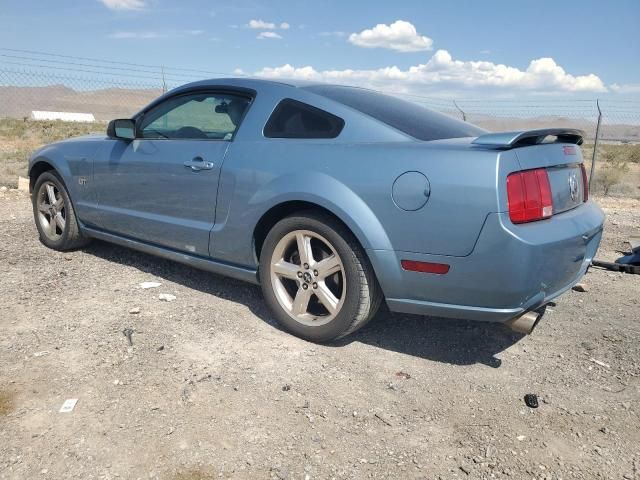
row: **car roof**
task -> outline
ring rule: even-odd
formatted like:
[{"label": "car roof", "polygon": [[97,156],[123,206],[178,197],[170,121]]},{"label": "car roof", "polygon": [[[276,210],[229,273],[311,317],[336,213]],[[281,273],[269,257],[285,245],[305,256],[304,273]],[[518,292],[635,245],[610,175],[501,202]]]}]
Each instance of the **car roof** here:
[{"label": "car roof", "polygon": [[290,79],[280,79],[276,80],[251,77],[221,77],[197,81],[181,85],[167,92],[150,103],[133,116],[136,117],[160,104],[168,98],[195,90],[200,89],[226,87],[257,91],[262,91],[272,89],[302,88],[322,85],[325,86],[340,86],[323,82],[306,80]]},{"label": "car roof", "polygon": [[193,82],[180,86],[177,90],[190,89],[196,87],[223,86],[247,88],[256,90],[271,86],[287,86],[297,88],[307,87],[317,85],[330,85],[326,83],[317,81],[293,79],[281,79],[275,80],[251,77],[220,77]]}]

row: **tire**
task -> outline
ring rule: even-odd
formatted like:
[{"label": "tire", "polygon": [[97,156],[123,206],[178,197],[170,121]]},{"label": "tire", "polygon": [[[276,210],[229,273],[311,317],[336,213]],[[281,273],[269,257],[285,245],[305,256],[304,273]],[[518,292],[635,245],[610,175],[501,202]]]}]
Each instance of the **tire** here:
[{"label": "tire", "polygon": [[36,180],[32,195],[32,202],[34,218],[41,242],[49,248],[60,251],[66,251],[80,248],[88,244],[90,240],[81,233],[72,202],[64,183],[55,171],[49,171],[42,173]]},{"label": "tire", "polygon": [[361,328],[374,316],[382,300],[382,293],[370,263],[363,250],[351,232],[342,224],[329,215],[308,211],[286,217],[273,226],[266,237],[261,251],[259,273],[264,298],[275,318],[284,329],[297,336],[313,342],[325,342],[338,339]]}]

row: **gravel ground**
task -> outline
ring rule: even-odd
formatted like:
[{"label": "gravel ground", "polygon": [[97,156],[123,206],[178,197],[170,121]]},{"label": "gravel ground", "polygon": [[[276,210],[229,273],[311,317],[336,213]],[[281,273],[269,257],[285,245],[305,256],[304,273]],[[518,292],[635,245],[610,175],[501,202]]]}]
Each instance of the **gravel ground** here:
[{"label": "gravel ground", "polygon": [[[0,479],[76,479],[351,478],[389,478],[640,479],[639,385],[640,365],[640,277],[594,269],[583,279],[588,292],[568,292],[558,299],[534,334],[524,338],[496,325],[380,313],[367,328],[336,345],[313,345],[280,331],[267,313],[258,288],[96,241],[83,251],[62,254],[47,249],[37,241],[28,195],[11,190],[0,194],[0,439]],[[606,200],[608,221],[599,257],[613,260],[629,235],[640,233],[640,201]],[[522,399],[527,392],[539,395],[539,409],[528,408]],[[64,400],[79,399],[72,413],[58,413]],[[141,289],[140,282],[159,281],[159,288]],[[176,295],[171,302],[158,300],[161,293]],[[133,329],[131,347],[122,330]]]}]

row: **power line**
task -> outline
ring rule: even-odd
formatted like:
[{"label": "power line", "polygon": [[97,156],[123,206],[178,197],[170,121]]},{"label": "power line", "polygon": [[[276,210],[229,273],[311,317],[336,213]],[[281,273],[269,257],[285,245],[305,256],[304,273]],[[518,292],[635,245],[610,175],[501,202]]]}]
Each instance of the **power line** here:
[{"label": "power line", "polygon": [[[143,73],[147,73],[160,75],[161,71],[142,70],[112,66],[104,67],[95,65],[72,62],[62,62],[55,60],[32,58],[13,55],[0,54],[0,57],[16,59],[22,61],[46,62],[55,64],[54,66],[59,65],[55,68],[64,68],[65,65],[79,66],[91,68],[102,68],[112,70],[119,70],[127,72]],[[102,71],[98,73],[112,73],[108,71],[102,72]],[[75,67],[68,70],[76,71]]]},{"label": "power line", "polygon": [[[73,59],[93,62],[120,65],[125,65],[133,67],[154,68],[159,72],[162,67],[158,65],[141,64],[118,61],[98,59],[96,58],[57,54],[31,50],[0,48],[0,50],[19,53],[24,53],[34,55]],[[190,72],[229,76],[229,75],[248,76],[244,74],[228,73],[205,70],[171,67],[163,67],[167,70],[173,70],[181,72]]]},{"label": "power line", "polygon": [[[87,73],[102,75],[109,75],[123,77],[149,79],[158,81],[159,77],[153,77],[146,75],[136,75],[129,73],[121,73],[102,71],[79,69],[71,69],[67,67],[26,63],[10,61],[4,61],[3,63],[14,65],[30,67],[43,68],[67,71]],[[167,76],[167,78],[178,81],[184,81],[184,77],[181,78],[173,76],[171,77]]]}]

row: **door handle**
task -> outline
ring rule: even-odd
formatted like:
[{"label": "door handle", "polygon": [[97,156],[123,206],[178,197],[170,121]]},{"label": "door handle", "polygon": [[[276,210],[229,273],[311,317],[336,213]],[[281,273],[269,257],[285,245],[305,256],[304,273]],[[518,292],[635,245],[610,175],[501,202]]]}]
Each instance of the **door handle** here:
[{"label": "door handle", "polygon": [[203,170],[210,170],[214,168],[214,163],[205,161],[202,157],[196,155],[192,160],[184,162],[185,167],[190,169],[195,172]]}]

